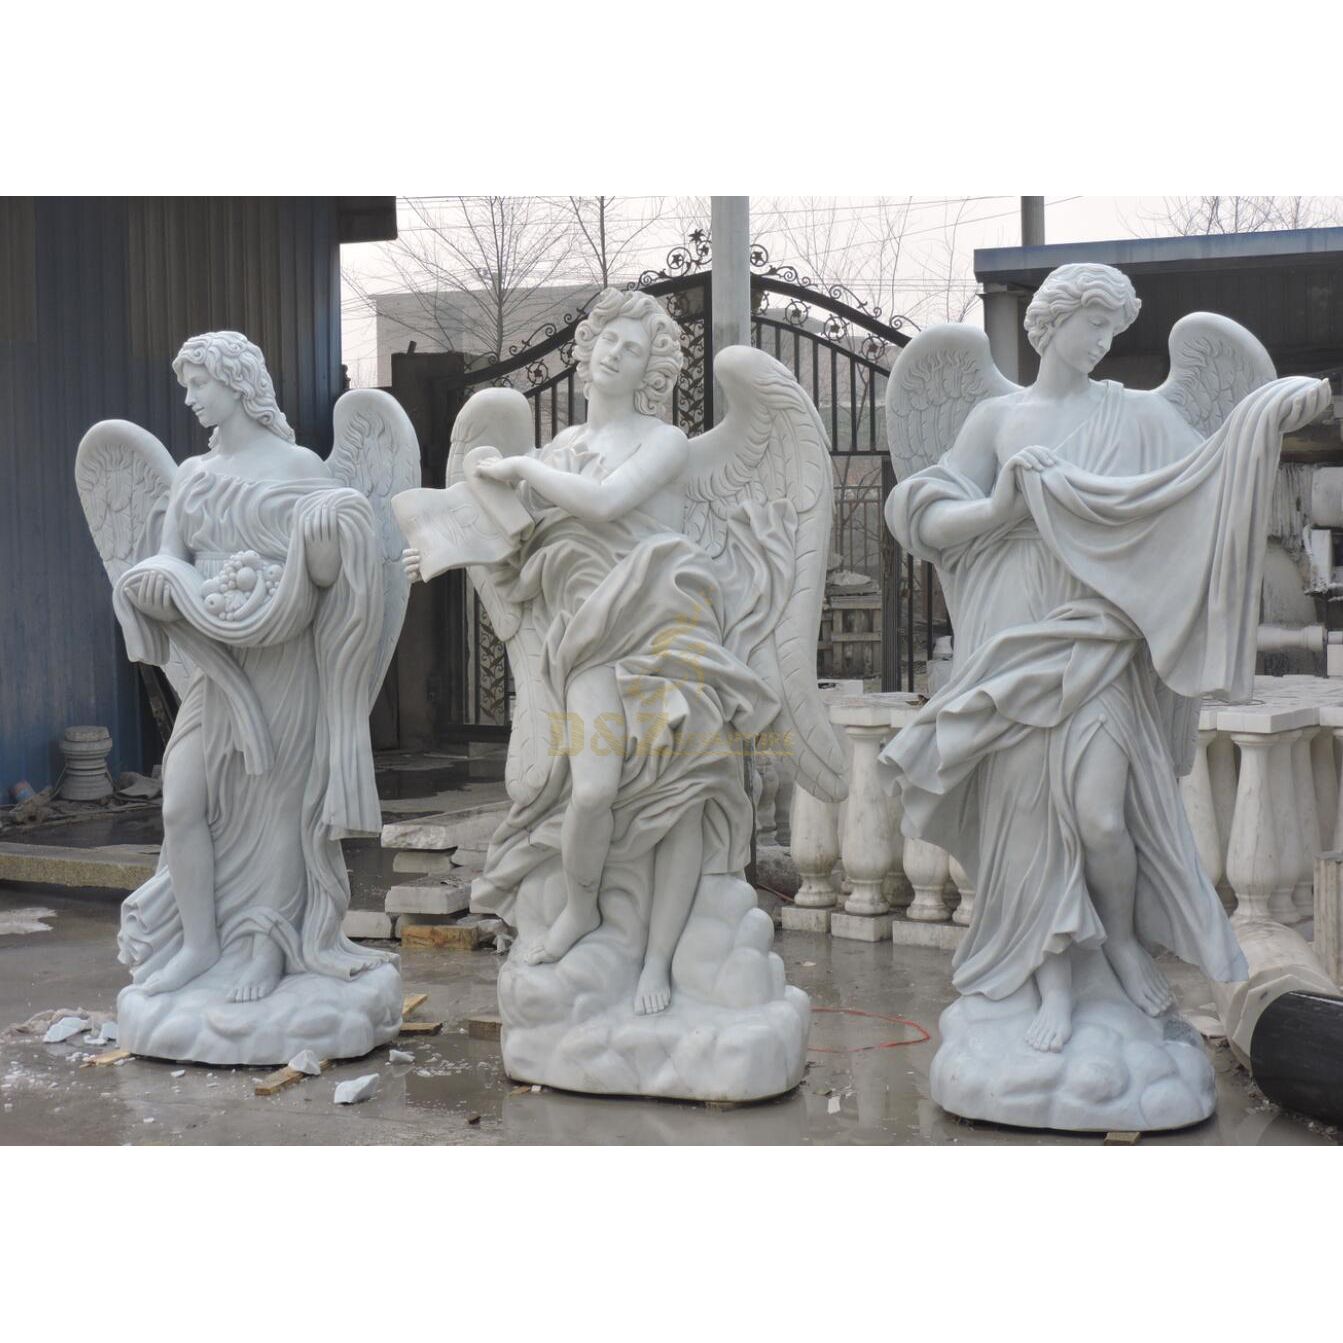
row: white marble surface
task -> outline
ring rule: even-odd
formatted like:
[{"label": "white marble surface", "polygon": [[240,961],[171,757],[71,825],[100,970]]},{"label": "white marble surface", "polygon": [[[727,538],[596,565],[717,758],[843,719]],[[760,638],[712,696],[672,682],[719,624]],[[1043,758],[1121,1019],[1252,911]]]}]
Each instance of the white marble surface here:
[{"label": "white marble surface", "polygon": [[[815,678],[815,651],[832,514],[832,470],[821,419],[787,368],[757,350],[729,346],[714,363],[730,409],[722,424],[692,443],[660,419],[681,365],[679,328],[655,299],[608,289],[575,336],[588,417],[536,453],[518,441],[520,396],[505,392],[472,398],[458,418],[440,518],[419,498],[417,525],[437,536],[434,563],[466,567],[496,630],[507,644],[518,692],[506,777],[511,803],[473,887],[472,908],[504,917],[519,933],[499,982],[503,1054],[510,1077],[576,1090],[712,1100],[752,1100],[786,1091],[801,1080],[809,1015],[807,996],[785,984],[769,921],[743,878],[753,823],[742,754],[750,743],[769,754],[772,766],[833,803],[846,793],[845,752],[824,714]],[[531,529],[508,526],[465,469],[468,459],[478,479],[510,486],[532,517]],[[406,569],[418,577],[422,556],[409,549]]]},{"label": "white marble surface", "polygon": [[165,666],[182,700],[163,763],[165,844],[157,871],[123,905],[120,950],[134,981],[118,998],[122,1046],[136,1053],[219,1064],[281,1064],[305,1047],[331,1058],[361,1054],[397,1034],[401,997],[396,957],[354,945],[341,931],[350,896],[340,839],[381,830],[367,717],[398,636],[408,590],[389,498],[419,477],[419,452],[408,419],[392,399],[380,392],[349,392],[335,408],[335,447],[326,461],[294,442],[259,349],[236,332],[213,332],[188,340],[173,363],[188,407],[211,433],[207,451],[177,466],[150,433],[120,420],[96,424],[81,442],[74,472],[86,516],[113,585],[113,601],[132,659]]},{"label": "white marble surface", "polygon": [[[947,681],[882,755],[899,792],[904,834],[952,853],[975,890],[974,915],[954,961],[953,982],[964,997],[945,1013],[933,1094],[949,1110],[972,1117],[1073,1129],[1174,1127],[1204,1117],[1212,1106],[1211,1073],[1152,957],[1158,946],[1174,951],[1218,982],[1244,978],[1245,962],[1199,853],[1176,780],[1196,763],[1200,700],[1209,693],[1245,701],[1252,690],[1267,512],[1283,433],[1310,421],[1330,404],[1326,382],[1277,379],[1259,342],[1226,318],[1193,313],[1171,331],[1171,377],[1153,393],[1092,381],[1089,374],[1139,309],[1129,281],[1108,266],[1062,266],[1045,280],[1026,313],[1026,330],[1041,359],[1034,386],[1017,389],[993,368],[984,336],[966,327],[932,328],[906,346],[888,384],[888,428],[899,482],[885,515],[902,547],[935,563],[956,622],[955,660]],[[914,911],[940,912],[942,866],[906,844],[905,866],[919,893]],[[1249,717],[1276,717],[1278,728],[1305,727],[1309,712],[1256,705]],[[1294,904],[1303,872],[1281,864],[1273,899]],[[1290,780],[1307,767],[1282,743],[1274,769]],[[1256,730],[1241,708],[1219,711],[1229,731]],[[1210,772],[1202,810],[1215,815]]]}]

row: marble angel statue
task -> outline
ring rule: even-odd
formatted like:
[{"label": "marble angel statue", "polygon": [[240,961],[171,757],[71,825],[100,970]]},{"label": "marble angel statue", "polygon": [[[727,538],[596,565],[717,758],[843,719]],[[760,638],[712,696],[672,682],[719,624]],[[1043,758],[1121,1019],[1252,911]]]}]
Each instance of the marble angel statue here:
[{"label": "marble angel statue", "polygon": [[[515,391],[485,390],[468,401],[455,426],[447,492],[507,487],[527,511],[502,558],[469,570],[496,630],[506,641],[519,693],[506,774],[512,809],[495,836],[472,894],[472,908],[499,913],[520,931],[499,983],[509,1075],[582,1090],[743,1099],[785,1091],[800,1079],[808,1013],[805,995],[784,985],[781,962],[768,950],[773,930],[744,879],[753,818],[743,770],[744,744],[766,733],[810,791],[837,801],[845,792],[845,758],[819,701],[814,662],[832,509],[832,473],[824,431],[814,407],[782,364],[748,347],[731,347],[714,364],[731,407],[722,425],[694,440],[656,416],[669,399],[682,362],[678,325],[652,297],[611,289],[600,295],[576,335],[578,374],[587,395],[588,418],[533,452],[526,403]],[[406,561],[416,576],[427,570],[413,537]]]},{"label": "marble angel statue", "polygon": [[177,465],[152,433],[122,420],[97,423],[80,444],[74,473],[90,528],[113,584],[113,601],[131,659],[163,665],[182,700],[163,762],[164,845],[157,873],[125,901],[119,943],[134,982],[119,997],[120,1042],[135,1053],[216,1063],[283,1063],[305,1046],[326,1057],[359,1055],[397,1034],[401,990],[395,958],[354,945],[340,931],[350,892],[340,839],[381,831],[367,718],[400,630],[408,593],[390,498],[420,475],[414,431],[396,403],[380,391],[347,392],[335,408],[335,448],[326,462],[294,441],[259,349],[240,333],[223,331],[195,336],[172,362],[188,407],[210,432],[208,450]]},{"label": "marble angel statue", "polygon": [[1267,517],[1283,433],[1312,420],[1328,404],[1328,384],[1307,378],[1277,379],[1264,347],[1234,321],[1207,313],[1189,314],[1170,332],[1171,375],[1154,391],[1136,391],[1089,376],[1140,307],[1128,278],[1106,265],[1077,264],[1052,271],[1029,305],[1024,326],[1041,362],[1034,385],[1022,389],[997,373],[984,334],[961,324],[930,329],[906,346],[888,382],[888,431],[898,484],[886,503],[886,520],[903,547],[937,565],[956,639],[950,680],[882,753],[903,806],[903,830],[949,849],[976,881],[976,914],[954,961],[953,985],[964,996],[946,1012],[932,1078],[934,1099],[959,1115],[1062,1128],[1161,1128],[1205,1118],[1214,1105],[1211,1068],[1181,1019],[1152,953],[1165,948],[1220,982],[1244,977],[1244,959],[1216,893],[1200,867],[1176,779],[1191,768],[1199,702],[1205,694],[1245,699],[1252,688]]}]

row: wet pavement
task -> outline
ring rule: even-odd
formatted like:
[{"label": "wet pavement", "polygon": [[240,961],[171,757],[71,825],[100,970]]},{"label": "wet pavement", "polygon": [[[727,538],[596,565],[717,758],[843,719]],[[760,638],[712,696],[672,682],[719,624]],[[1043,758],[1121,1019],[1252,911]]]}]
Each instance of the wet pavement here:
[{"label": "wet pavement", "polygon": [[[495,1012],[494,984],[501,958],[490,951],[411,950],[401,955],[405,991],[429,994],[416,1018],[443,1021],[443,1034],[400,1039],[413,1064],[389,1064],[385,1048],[263,1098],[253,1094],[253,1081],[267,1070],[186,1066],[135,1058],[118,1065],[79,1068],[77,1056],[98,1051],[78,1037],[63,1046],[0,1038],[0,1144],[718,1144],[1097,1145],[1101,1136],[1070,1136],[958,1122],[929,1101],[927,1074],[937,1043],[937,1016],[950,1000],[949,953],[838,940],[790,931],[775,939],[790,980],[810,993],[814,1006],[810,1064],[801,1088],[777,1101],[734,1108],[619,1098],[597,1098],[517,1087],[504,1075],[498,1043],[467,1037],[467,1018]],[[0,938],[0,1029],[57,1007],[112,1012],[127,975],[114,956],[119,900],[115,894],[0,884],[0,912],[38,905],[55,911],[51,932]],[[1219,1111],[1211,1121],[1178,1133],[1143,1137],[1143,1145],[1337,1145],[1337,1134],[1268,1104],[1222,1046],[1211,1053],[1219,1076]],[[332,1098],[337,1083],[375,1070],[383,1077],[380,1095],[359,1105],[336,1107]]]}]

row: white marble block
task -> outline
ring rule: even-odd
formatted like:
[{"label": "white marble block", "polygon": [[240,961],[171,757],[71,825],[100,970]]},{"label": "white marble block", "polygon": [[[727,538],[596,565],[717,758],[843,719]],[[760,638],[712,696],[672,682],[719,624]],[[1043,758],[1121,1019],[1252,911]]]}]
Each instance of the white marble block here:
[{"label": "white marble block", "polygon": [[[1206,1118],[1214,1106],[1213,1074],[1198,1037],[1179,1016],[1153,953],[1164,947],[1222,984],[1244,979],[1246,963],[1216,891],[1227,795],[1226,760],[1200,755],[1199,712],[1204,695],[1242,702],[1251,698],[1268,514],[1283,434],[1312,420],[1331,403],[1326,381],[1276,377],[1264,347],[1234,321],[1203,312],[1184,317],[1170,332],[1171,374],[1155,391],[1134,391],[1089,376],[1140,307],[1128,278],[1108,266],[1076,263],[1051,272],[1028,305],[1024,326],[1041,359],[1035,385],[1023,390],[997,372],[984,334],[959,324],[922,331],[902,352],[888,381],[887,422],[897,486],[886,503],[886,520],[905,551],[935,564],[955,623],[955,655],[946,680],[880,757],[901,797],[905,869],[917,893],[909,918],[942,918],[943,849],[976,876],[973,913],[952,965],[959,998],[944,1014],[930,1082],[933,1099],[959,1116],[1062,1129],[1168,1129]],[[1311,880],[1303,859],[1320,827],[1315,812],[1292,804],[1314,772],[1305,735],[1266,739],[1227,721],[1243,756],[1225,870],[1246,914],[1300,919]]]},{"label": "white marble block", "polygon": [[[397,502],[412,577],[464,566],[509,652],[518,694],[506,774],[510,805],[495,831],[472,891],[472,909],[502,916],[519,933],[499,978],[502,1056],[510,1078],[580,1091],[726,1101],[753,1100],[786,1092],[802,1079],[810,1010],[806,994],[786,984],[771,925],[744,876],[754,824],[743,756],[795,777],[793,842],[797,856],[801,789],[830,807],[844,799],[847,773],[843,747],[825,715],[816,680],[816,647],[833,505],[832,469],[822,420],[786,367],[759,351],[734,345],[717,354],[714,372],[730,406],[722,424],[694,442],[656,416],[671,394],[681,364],[680,327],[651,296],[610,289],[598,296],[575,338],[588,418],[535,451],[528,407],[519,393],[490,388],[473,396],[455,422],[446,491],[413,491]],[[825,874],[799,857],[804,909]]]},{"label": "white marble block", "polygon": [[260,350],[237,332],[214,332],[188,340],[173,365],[189,408],[211,433],[207,450],[178,467],[154,436],[125,421],[103,421],[84,435],[74,466],[81,501],[113,587],[113,603],[131,659],[163,666],[182,700],[163,763],[164,845],[157,872],[123,904],[119,950],[133,977],[117,1000],[122,1046],[134,1053],[217,1064],[282,1064],[303,1048],[327,1059],[360,1055],[398,1034],[402,996],[396,957],[354,944],[342,930],[350,897],[340,839],[382,829],[367,718],[398,637],[408,592],[389,501],[419,477],[419,451],[410,423],[393,398],[376,391],[350,391],[335,408],[335,446],[327,461],[298,444],[279,406]]}]

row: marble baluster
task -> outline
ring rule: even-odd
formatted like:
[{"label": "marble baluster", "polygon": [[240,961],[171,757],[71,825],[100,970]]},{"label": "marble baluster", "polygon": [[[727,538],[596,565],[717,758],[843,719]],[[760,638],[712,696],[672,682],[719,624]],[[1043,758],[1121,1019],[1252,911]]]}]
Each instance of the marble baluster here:
[{"label": "marble baluster", "polygon": [[845,903],[845,913],[873,918],[890,914],[882,887],[894,855],[889,802],[878,773],[878,754],[891,735],[888,725],[866,726],[846,724],[844,729],[853,746],[850,790],[846,805],[841,850],[846,875],[853,888]]},{"label": "marble baluster", "polygon": [[1274,739],[1267,734],[1234,733],[1231,738],[1240,748],[1240,768],[1226,864],[1227,877],[1237,898],[1233,919],[1273,918],[1269,904],[1274,891],[1280,884],[1281,862],[1278,839],[1278,823],[1272,798],[1270,764]]},{"label": "marble baluster", "polygon": [[1313,919],[1315,857],[1319,847],[1320,829],[1317,810],[1315,784],[1311,754],[1314,731],[1308,729],[1298,733],[1291,747],[1296,802],[1295,813],[1299,833],[1297,879],[1293,894],[1298,923]]},{"label": "marble baluster", "polygon": [[1301,735],[1300,729],[1275,733],[1269,757],[1271,803],[1276,819],[1279,854],[1278,882],[1273,891],[1270,906],[1271,917],[1288,926],[1300,921],[1294,894],[1301,875],[1301,828],[1297,817],[1296,776],[1293,761],[1293,746]]},{"label": "marble baluster", "polygon": [[902,832],[903,809],[898,795],[890,800],[890,817],[892,841],[892,860],[883,883],[883,893],[891,910],[896,911],[907,909],[913,898],[913,890],[904,867],[904,850],[906,842]]},{"label": "marble baluster", "polygon": [[779,785],[779,770],[770,751],[757,749],[753,758],[754,768],[759,780],[759,793],[756,805],[756,834],[758,844],[773,845],[777,843],[776,805]]},{"label": "marble baluster", "polygon": [[952,915],[952,922],[961,926],[969,926],[973,919],[976,894],[973,880],[958,860],[953,855],[950,860],[950,878],[960,893],[960,900]]},{"label": "marble baluster", "polygon": [[945,922],[949,915],[944,895],[949,876],[949,856],[946,851],[924,840],[907,838],[905,843],[904,864],[906,874],[914,891],[914,898],[907,911],[907,918],[917,922]]},{"label": "marble baluster", "polygon": [[818,799],[799,786],[793,788],[790,822],[791,852],[802,882],[793,903],[800,908],[827,909],[836,906],[838,895],[833,874],[839,855],[838,806]]},{"label": "marble baluster", "polygon": [[1311,764],[1314,783],[1320,853],[1330,852],[1334,846],[1333,826],[1338,804],[1338,778],[1333,739],[1333,729],[1321,726],[1313,732],[1310,744]]},{"label": "marble baluster", "polygon": [[1335,815],[1335,823],[1332,838],[1331,847],[1336,846],[1343,841],[1343,727],[1336,727],[1331,729],[1335,742],[1335,755],[1339,772],[1338,776],[1339,782]]}]

